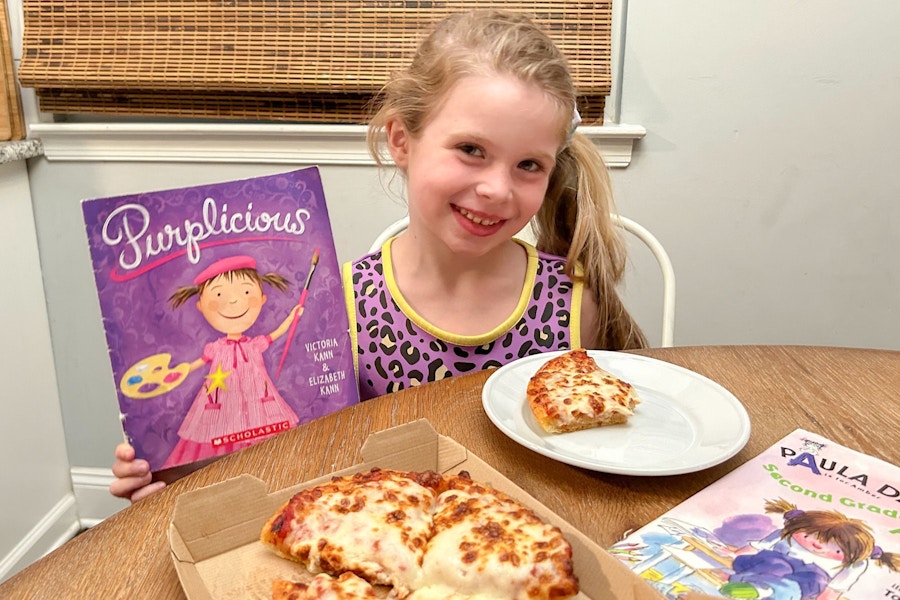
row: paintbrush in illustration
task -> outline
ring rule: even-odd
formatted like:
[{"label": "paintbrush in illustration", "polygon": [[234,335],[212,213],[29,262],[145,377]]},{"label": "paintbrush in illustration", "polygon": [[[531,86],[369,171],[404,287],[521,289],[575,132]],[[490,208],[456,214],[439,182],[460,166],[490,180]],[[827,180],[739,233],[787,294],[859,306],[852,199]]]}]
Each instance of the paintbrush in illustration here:
[{"label": "paintbrush in illustration", "polygon": [[[282,353],[276,374],[276,380],[279,376],[281,371],[291,344],[292,339],[299,320],[300,311],[298,310],[293,319],[287,335],[285,346]],[[310,270],[307,276],[305,284],[299,299],[298,304],[302,309],[308,294],[309,287],[313,273],[319,260],[319,248],[316,246],[311,262]]]}]

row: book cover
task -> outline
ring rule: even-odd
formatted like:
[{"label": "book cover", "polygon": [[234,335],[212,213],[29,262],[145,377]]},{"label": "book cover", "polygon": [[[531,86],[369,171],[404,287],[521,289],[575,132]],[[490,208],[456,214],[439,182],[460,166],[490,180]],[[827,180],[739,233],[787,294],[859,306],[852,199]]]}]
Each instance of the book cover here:
[{"label": "book cover", "polygon": [[358,402],[348,321],[330,222],[318,169],[314,167],[249,179],[82,201],[82,207],[112,371],[125,435],[138,457],[148,460],[154,472],[232,452],[302,423]]},{"label": "book cover", "polygon": [[774,600],[863,600],[900,599],[900,468],[799,428],[754,458],[611,547],[611,552],[668,598],[679,599],[696,592],[724,598],[770,598]]}]

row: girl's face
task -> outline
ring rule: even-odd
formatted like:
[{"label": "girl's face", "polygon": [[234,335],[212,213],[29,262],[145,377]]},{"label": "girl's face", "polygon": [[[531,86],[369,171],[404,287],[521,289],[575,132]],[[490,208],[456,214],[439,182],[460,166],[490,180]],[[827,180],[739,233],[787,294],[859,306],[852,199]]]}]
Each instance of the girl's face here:
[{"label": "girl's face", "polygon": [[218,331],[227,335],[241,335],[255,323],[266,300],[259,284],[252,279],[242,275],[231,276],[227,273],[215,277],[202,291],[197,302],[197,307],[211,326]]},{"label": "girl's face", "polygon": [[844,561],[844,553],[835,542],[822,542],[815,534],[799,531],[792,535],[792,539],[802,547],[815,554],[823,557],[839,561]]},{"label": "girl's face", "polygon": [[397,119],[387,123],[388,146],[397,166],[405,172],[407,180],[411,231],[441,241],[454,252],[478,256],[507,240],[523,228],[541,206],[557,153],[561,147],[559,106],[536,85],[522,82],[511,76],[466,76],[453,87],[442,106],[435,112],[417,137],[411,137]]}]

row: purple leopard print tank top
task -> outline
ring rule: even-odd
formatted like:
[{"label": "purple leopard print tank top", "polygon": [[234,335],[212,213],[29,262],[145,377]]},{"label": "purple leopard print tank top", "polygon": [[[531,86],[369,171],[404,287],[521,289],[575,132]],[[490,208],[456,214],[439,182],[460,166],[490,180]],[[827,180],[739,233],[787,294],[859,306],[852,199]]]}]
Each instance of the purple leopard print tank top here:
[{"label": "purple leopard print tank top", "polygon": [[344,287],[355,351],[354,356],[362,401],[412,386],[452,376],[501,366],[529,354],[580,347],[580,317],[582,284],[572,280],[564,274],[565,259],[538,252],[533,246],[518,240],[528,252],[527,275],[521,298],[514,313],[496,329],[479,336],[461,336],[440,330],[427,322],[409,306],[395,284],[390,264],[390,240],[379,250],[343,267]]}]

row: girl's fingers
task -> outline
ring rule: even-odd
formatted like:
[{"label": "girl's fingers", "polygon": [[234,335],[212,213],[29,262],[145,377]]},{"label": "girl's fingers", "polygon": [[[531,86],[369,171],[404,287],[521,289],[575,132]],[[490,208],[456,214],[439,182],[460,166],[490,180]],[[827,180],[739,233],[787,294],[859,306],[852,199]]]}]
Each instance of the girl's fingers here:
[{"label": "girl's fingers", "polygon": [[132,503],[136,502],[142,499],[159,492],[167,486],[164,481],[158,481],[144,486],[137,490],[131,495],[130,499]]},{"label": "girl's fingers", "polygon": [[115,458],[120,461],[130,461],[134,460],[135,454],[134,448],[130,445],[126,443],[121,443],[116,446],[115,453]]},{"label": "girl's fingers", "polygon": [[144,487],[148,487],[156,484],[151,484],[152,476],[148,473],[142,477],[127,477],[119,478],[110,484],[109,490],[112,495],[117,497],[134,500],[134,496]]},{"label": "girl's fingers", "polygon": [[130,461],[118,460],[113,464],[112,469],[113,474],[118,478],[142,477],[150,475],[149,463],[145,460],[140,459]]}]

